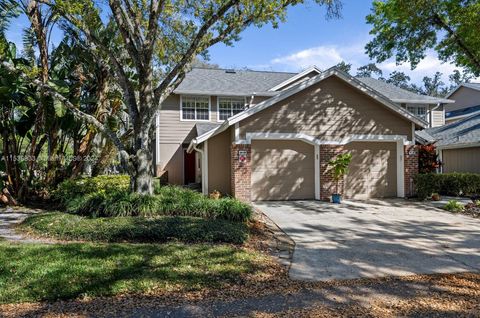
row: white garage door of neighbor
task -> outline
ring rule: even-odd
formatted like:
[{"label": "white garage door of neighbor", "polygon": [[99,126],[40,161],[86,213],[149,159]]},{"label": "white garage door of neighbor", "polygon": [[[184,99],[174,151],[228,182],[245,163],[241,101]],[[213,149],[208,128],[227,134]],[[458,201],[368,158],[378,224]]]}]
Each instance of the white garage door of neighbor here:
[{"label": "white garage door of neighbor", "polygon": [[345,183],[344,194],[346,198],[364,199],[369,198],[394,197],[397,195],[397,165],[396,142],[352,142],[345,146],[348,152],[352,153],[352,160],[349,168],[349,172],[345,179]]},{"label": "white garage door of neighbor", "polygon": [[252,201],[265,200],[287,200],[314,199],[314,193],[315,189],[314,180],[314,146],[301,141],[273,140],[254,140],[252,143],[252,164],[251,185]]}]

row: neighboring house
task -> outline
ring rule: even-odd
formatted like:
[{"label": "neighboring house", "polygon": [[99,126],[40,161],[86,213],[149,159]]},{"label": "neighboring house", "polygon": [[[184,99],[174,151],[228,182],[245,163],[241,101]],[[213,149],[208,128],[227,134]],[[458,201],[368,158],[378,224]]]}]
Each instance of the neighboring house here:
[{"label": "neighboring house", "polygon": [[408,105],[429,108],[449,100],[419,95],[366,79],[358,79],[334,68],[323,72],[313,67],[298,74],[274,72],[240,71],[215,69],[193,69],[163,105],[157,119],[155,158],[157,175],[174,184],[202,183],[202,191],[206,194],[215,190],[246,200],[301,199],[325,199],[333,192],[331,177],[327,171],[327,161],[346,149],[354,154],[350,172],[345,181],[345,196],[350,197],[402,197],[410,193],[413,175],[416,170],[416,152],[405,149],[415,144],[415,130],[430,126],[421,113],[416,116],[407,110]]},{"label": "neighboring house", "polygon": [[480,112],[465,118],[461,119],[441,127],[431,128],[417,132],[418,139],[424,143],[435,143],[440,160],[442,163],[441,172],[445,173],[454,172],[465,172],[480,173]]},{"label": "neighboring house", "polygon": [[420,95],[415,93],[377,79],[366,77],[368,78],[357,78],[360,80],[389,98],[389,99],[405,108],[412,113],[428,122],[429,127],[437,127],[445,124],[445,116],[444,107],[455,102],[453,100],[445,98],[438,98],[424,95]]},{"label": "neighboring house", "polygon": [[455,88],[455,89],[446,96],[446,98],[456,101],[454,103],[445,106],[445,120],[447,124],[457,121],[475,114],[480,113],[480,83],[463,83]]}]

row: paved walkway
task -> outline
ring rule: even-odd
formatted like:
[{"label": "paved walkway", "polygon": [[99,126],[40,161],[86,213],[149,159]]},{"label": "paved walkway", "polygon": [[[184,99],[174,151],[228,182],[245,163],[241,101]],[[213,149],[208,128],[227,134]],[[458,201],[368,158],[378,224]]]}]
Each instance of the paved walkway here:
[{"label": "paved walkway", "polygon": [[316,281],[370,277],[399,276],[418,274],[445,273],[480,271],[480,220],[466,216],[452,214],[424,204],[418,204],[403,200],[391,200],[364,202],[345,202],[340,205],[315,201],[265,202],[255,203],[256,207],[262,211],[292,238],[296,243],[289,275],[294,279]]},{"label": "paved walkway", "polygon": [[36,210],[32,209],[16,207],[15,208],[9,207],[4,208],[0,208],[0,240],[4,240],[16,242],[27,243],[39,243],[37,242],[45,243],[49,241],[43,240],[38,239],[28,238],[16,232],[14,228],[15,226],[25,220],[28,216],[39,212],[41,210]]}]

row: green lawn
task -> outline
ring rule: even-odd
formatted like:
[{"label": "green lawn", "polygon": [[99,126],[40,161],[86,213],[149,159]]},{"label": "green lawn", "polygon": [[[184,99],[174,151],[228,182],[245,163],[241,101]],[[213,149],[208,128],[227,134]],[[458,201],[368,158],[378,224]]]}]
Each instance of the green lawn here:
[{"label": "green lawn", "polygon": [[48,245],[42,244],[19,244],[0,242],[0,303],[48,300],[88,296],[111,295],[123,293],[146,293],[158,291],[193,290],[204,288],[219,288],[233,282],[239,283],[244,274],[260,274],[268,267],[269,261],[260,254],[229,245],[194,244],[190,245],[177,243],[161,244],[111,244],[77,243]]},{"label": "green lawn", "polygon": [[246,241],[248,237],[248,226],[244,223],[221,220],[215,220],[192,217],[181,217],[161,216],[153,218],[133,217],[92,218],[57,212],[52,212],[31,216],[19,226],[19,230],[40,236],[66,240],[77,240],[99,242],[149,242],[161,243],[171,241],[176,241],[192,243],[211,242],[218,242],[240,244]]}]

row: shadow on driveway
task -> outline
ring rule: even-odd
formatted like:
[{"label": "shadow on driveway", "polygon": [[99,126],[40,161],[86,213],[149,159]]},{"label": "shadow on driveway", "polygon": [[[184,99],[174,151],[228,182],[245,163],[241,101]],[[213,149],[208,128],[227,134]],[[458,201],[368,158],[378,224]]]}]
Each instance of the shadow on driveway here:
[{"label": "shadow on driveway", "polygon": [[324,281],[335,279],[348,279],[369,277],[400,276],[418,274],[471,272],[480,270],[480,220],[461,215],[454,215],[429,206],[396,199],[365,202],[348,201],[340,205],[316,201],[256,202],[256,207],[262,211],[290,236],[296,243],[290,274],[291,278],[299,280]]}]

